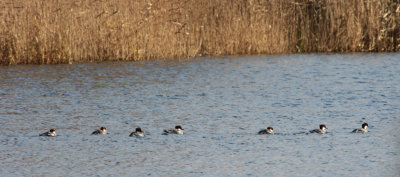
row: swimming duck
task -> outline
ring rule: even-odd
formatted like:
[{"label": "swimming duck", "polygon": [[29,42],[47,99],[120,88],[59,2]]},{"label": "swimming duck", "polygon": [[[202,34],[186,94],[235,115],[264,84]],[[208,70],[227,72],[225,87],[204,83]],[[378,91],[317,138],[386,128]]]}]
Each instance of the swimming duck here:
[{"label": "swimming duck", "polygon": [[175,126],[175,129],[165,130],[164,129],[163,135],[172,134],[183,134],[183,130],[184,130],[180,125],[176,125],[178,126]]},{"label": "swimming duck", "polygon": [[38,136],[56,136],[56,133],[54,128],[50,129],[48,132],[42,133]]},{"label": "swimming duck", "polygon": [[138,128],[136,128],[135,132],[133,132],[128,136],[132,136],[130,137],[134,136],[143,137],[144,135],[142,130],[139,126]]},{"label": "swimming duck", "polygon": [[325,134],[326,133],[326,129],[327,129],[325,124],[321,124],[320,127],[320,129],[315,129],[310,131],[310,133],[314,133]]},{"label": "swimming duck", "polygon": [[267,129],[263,129],[258,132],[258,134],[274,134],[274,132],[273,127],[267,127]]},{"label": "swimming duck", "polygon": [[107,134],[106,127],[102,127],[98,130],[94,130],[96,131],[92,132],[92,134],[104,134],[102,135]]},{"label": "swimming duck", "polygon": [[355,129],[351,132],[356,133],[365,133],[369,131],[367,130],[368,124],[367,123],[363,123],[362,126],[362,128]]}]

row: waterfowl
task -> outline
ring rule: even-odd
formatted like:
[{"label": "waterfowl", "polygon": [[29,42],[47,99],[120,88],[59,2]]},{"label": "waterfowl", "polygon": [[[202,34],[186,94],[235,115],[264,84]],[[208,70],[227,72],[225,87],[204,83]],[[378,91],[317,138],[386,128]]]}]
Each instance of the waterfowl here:
[{"label": "waterfowl", "polygon": [[274,132],[273,127],[267,127],[267,129],[263,129],[258,132],[258,134],[274,134]]},{"label": "waterfowl", "polygon": [[362,126],[362,128],[355,129],[351,132],[356,133],[364,133],[368,132],[367,127],[368,129],[368,124],[367,123],[363,123]]},{"label": "waterfowl", "polygon": [[54,128],[51,129],[47,132],[42,133],[38,136],[56,136],[56,133]]},{"label": "waterfowl", "polygon": [[107,133],[106,128],[107,127],[102,127],[98,130],[94,130],[96,131],[92,132],[92,134],[102,134],[103,135]]},{"label": "waterfowl", "polygon": [[326,133],[326,129],[327,129],[325,124],[321,124],[320,127],[320,129],[315,129],[310,131],[310,133],[314,133],[325,134]]},{"label": "waterfowl", "polygon": [[143,137],[144,135],[142,130],[139,126],[138,128],[136,128],[135,132],[133,132],[128,136],[132,136],[130,137],[134,136]]},{"label": "waterfowl", "polygon": [[174,129],[164,130],[163,133],[163,135],[174,134],[183,134],[183,130],[185,130],[179,125],[178,125],[174,127],[176,128]]}]

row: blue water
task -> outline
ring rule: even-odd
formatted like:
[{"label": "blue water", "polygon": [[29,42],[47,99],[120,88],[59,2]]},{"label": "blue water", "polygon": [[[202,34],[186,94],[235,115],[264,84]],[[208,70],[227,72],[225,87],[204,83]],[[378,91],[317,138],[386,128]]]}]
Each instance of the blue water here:
[{"label": "blue water", "polygon": [[[332,55],[316,54],[249,57],[203,58],[177,62],[173,61],[167,62],[161,61],[126,63],[122,62],[62,65],[24,66],[0,66],[0,176],[294,176],[400,176],[400,53],[385,54],[366,54]],[[161,135],[163,129],[172,128],[176,125],[183,125],[184,135]],[[324,135],[302,133],[318,127],[322,122],[328,126],[328,133]],[[369,132],[365,134],[349,133],[356,128],[360,128],[363,122],[369,123]],[[128,136],[139,125],[145,132],[145,138],[137,138]],[[269,126],[273,127],[277,135],[259,135],[255,133]],[[41,137],[37,135],[55,127],[57,137]],[[107,126],[108,135],[90,135],[101,126]]]}]

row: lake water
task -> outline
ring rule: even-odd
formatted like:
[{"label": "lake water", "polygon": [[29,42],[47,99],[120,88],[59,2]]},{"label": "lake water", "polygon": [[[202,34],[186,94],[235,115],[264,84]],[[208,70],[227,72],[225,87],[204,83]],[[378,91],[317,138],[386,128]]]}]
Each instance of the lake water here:
[{"label": "lake water", "polygon": [[[178,62],[166,62],[160,61],[146,62],[27,66],[1,66],[0,72],[0,176],[268,176],[400,176],[400,53],[380,54],[326,55],[322,54],[215,58],[202,58]],[[172,128],[176,125],[183,125],[184,135],[161,135],[163,129]],[[316,128],[323,123],[327,125],[328,133],[324,135],[303,133]],[[349,133],[356,128],[360,128],[363,122],[369,123],[369,132],[365,134]],[[137,138],[128,136],[139,125],[145,132],[145,138]],[[275,135],[257,135],[258,130],[274,126]],[[57,137],[41,137],[37,135],[55,127]],[[101,126],[107,126],[108,135],[90,135]]]}]

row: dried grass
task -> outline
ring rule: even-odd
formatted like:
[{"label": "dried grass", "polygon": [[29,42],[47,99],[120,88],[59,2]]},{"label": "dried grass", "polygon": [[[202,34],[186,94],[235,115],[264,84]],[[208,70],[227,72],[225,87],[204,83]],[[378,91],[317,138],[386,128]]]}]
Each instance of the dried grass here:
[{"label": "dried grass", "polygon": [[153,59],[187,58],[199,56],[274,54],[309,52],[393,52],[400,50],[400,6],[398,1],[388,0],[292,0],[224,0],[220,1],[210,0],[172,0],[168,1],[158,0],[86,0],[74,1],[52,0],[1,0],[0,5],[0,65],[27,64],[52,64],[82,62],[97,62],[115,60],[135,61]]}]

